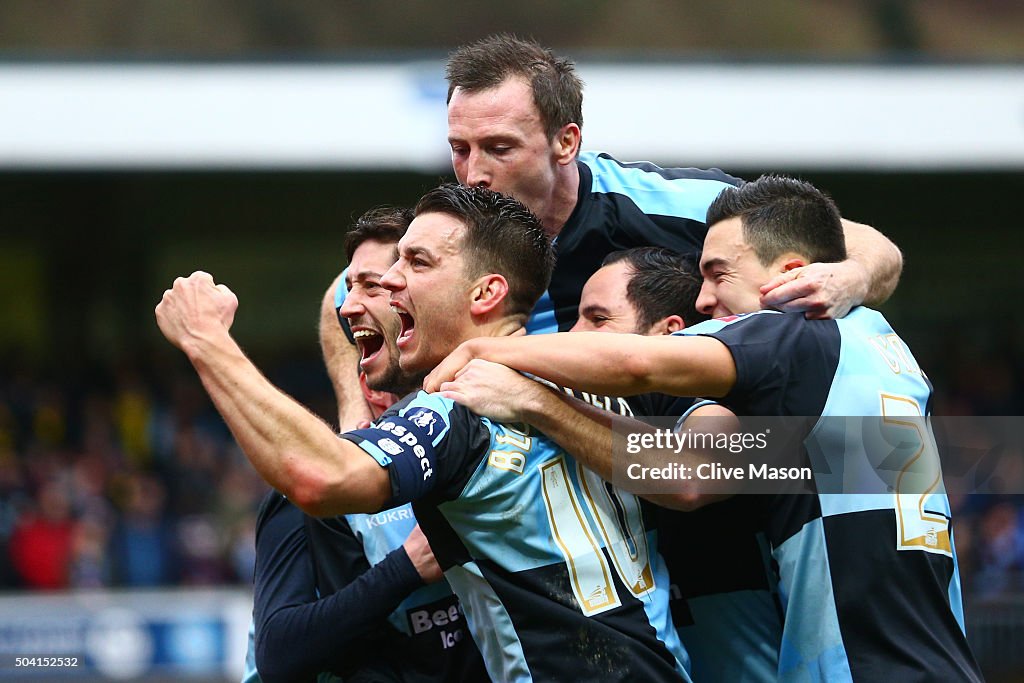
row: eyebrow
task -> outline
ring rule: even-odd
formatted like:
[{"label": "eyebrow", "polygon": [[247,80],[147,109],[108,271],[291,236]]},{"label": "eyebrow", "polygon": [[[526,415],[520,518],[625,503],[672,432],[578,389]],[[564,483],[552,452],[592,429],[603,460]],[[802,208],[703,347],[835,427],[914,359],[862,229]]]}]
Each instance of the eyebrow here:
[{"label": "eyebrow", "polygon": [[701,263],[700,268],[702,272],[709,270],[717,266],[727,265],[727,260],[723,258],[713,258]]},{"label": "eyebrow", "polygon": [[580,313],[580,317],[588,318],[597,315],[609,315],[609,309],[601,305],[596,304],[592,304],[583,307],[582,311]]},{"label": "eyebrow", "polygon": [[430,260],[436,260],[435,256],[430,250],[425,247],[415,245],[402,248],[405,256],[424,255]]},{"label": "eyebrow", "polygon": [[[480,144],[492,144],[496,142],[518,142],[520,138],[511,133],[502,132],[498,133],[487,133],[475,140]],[[457,143],[468,143],[467,138],[453,136],[449,136],[448,141],[449,145]]]},{"label": "eyebrow", "polygon": [[351,289],[353,282],[363,282],[370,278],[375,278],[380,279],[383,274],[373,270],[366,270],[358,272],[353,278],[352,272],[346,273],[346,285]]}]

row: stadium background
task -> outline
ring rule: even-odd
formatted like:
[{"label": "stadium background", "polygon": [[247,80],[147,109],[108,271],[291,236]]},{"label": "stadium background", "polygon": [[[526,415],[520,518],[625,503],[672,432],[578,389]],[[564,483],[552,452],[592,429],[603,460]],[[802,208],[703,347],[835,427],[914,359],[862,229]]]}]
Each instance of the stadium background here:
[{"label": "stadium background", "polygon": [[[264,489],[235,447],[183,357],[158,336],[151,310],[173,277],[201,267],[232,287],[241,300],[235,335],[271,380],[330,420],[333,399],[316,348],[315,319],[322,290],[342,265],[342,239],[349,220],[374,204],[408,204],[451,172],[441,156],[405,165],[330,157],[311,162],[67,161],[69,157],[27,156],[10,141],[29,135],[8,107],[0,106],[0,589],[0,678],[14,680],[235,680],[241,663],[239,632],[247,627],[255,505]],[[453,46],[504,29],[531,36],[576,59],[586,81],[589,65],[688,68],[828,66],[906,73],[922,68],[1006,70],[1017,77],[1006,155],[972,159],[969,151],[940,162],[843,160],[752,157],[748,162],[669,151],[648,157],[664,165],[716,165],[748,179],[768,170],[799,174],[831,192],[846,216],[874,224],[903,248],[906,264],[900,288],[884,309],[936,384],[936,414],[1020,416],[1024,407],[1024,324],[1016,313],[1024,288],[1017,268],[1024,245],[1016,202],[1024,193],[1024,88],[1020,88],[1024,38],[1024,8],[1010,1],[829,0],[822,2],[520,2],[515,4],[238,1],[61,3],[9,0],[0,7],[0,69],[174,65],[188,69],[222,65],[285,67],[325,65],[342,70],[415,62],[440,82],[444,56]],[[1019,680],[1024,671],[1024,531],[1020,453],[1001,472],[1001,494],[955,500],[955,528],[972,641],[992,680]],[[684,107],[657,112],[678,149],[702,133],[685,125],[689,117],[716,107],[715,92],[687,92]],[[14,670],[14,656],[79,655],[78,670]],[[590,97],[584,103],[584,145],[638,159],[613,140],[593,144]],[[68,99],[65,119],[53,117],[53,139],[89,104]],[[383,127],[359,133],[372,142],[398,134]],[[443,106],[432,130],[443,153]],[[381,103],[356,98],[349,104],[372,112]],[[650,117],[642,96],[625,106]],[[751,122],[769,115],[749,102]],[[20,96],[9,88],[0,98],[9,105]],[[910,112],[927,128],[929,111]]]}]

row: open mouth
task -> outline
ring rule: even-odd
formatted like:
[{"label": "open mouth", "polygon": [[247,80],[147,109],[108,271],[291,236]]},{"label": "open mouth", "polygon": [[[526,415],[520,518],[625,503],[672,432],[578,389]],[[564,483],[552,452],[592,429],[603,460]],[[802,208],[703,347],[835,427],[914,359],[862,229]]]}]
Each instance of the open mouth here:
[{"label": "open mouth", "polygon": [[384,339],[380,334],[372,330],[365,329],[361,329],[353,332],[353,336],[360,353],[360,366],[364,366],[378,356],[384,344]]},{"label": "open mouth", "polygon": [[397,340],[397,345],[401,348],[408,344],[414,333],[415,327],[415,321],[412,315],[397,307],[391,307],[398,316],[401,324],[401,328]]}]

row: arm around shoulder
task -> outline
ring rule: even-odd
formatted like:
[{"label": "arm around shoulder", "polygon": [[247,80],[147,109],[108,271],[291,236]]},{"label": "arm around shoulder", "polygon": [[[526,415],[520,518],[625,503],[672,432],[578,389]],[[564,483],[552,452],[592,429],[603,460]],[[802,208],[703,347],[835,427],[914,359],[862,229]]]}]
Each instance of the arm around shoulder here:
[{"label": "arm around shoulder", "polygon": [[602,395],[627,396],[654,391],[679,396],[702,395],[716,397],[726,394],[735,382],[735,367],[731,354],[723,343],[709,337],[647,336],[593,332],[576,332],[544,335],[474,339],[464,343],[438,366],[425,380],[424,387],[430,391],[437,391],[442,384],[455,378],[472,359],[481,358],[541,377],[558,385]]},{"label": "arm around shoulder", "polygon": [[901,251],[894,243],[873,227],[843,218],[842,220],[848,255],[848,259],[856,262],[863,266],[867,274],[867,292],[862,303],[871,306],[877,306],[885,302],[895,291],[903,266],[903,259]]}]

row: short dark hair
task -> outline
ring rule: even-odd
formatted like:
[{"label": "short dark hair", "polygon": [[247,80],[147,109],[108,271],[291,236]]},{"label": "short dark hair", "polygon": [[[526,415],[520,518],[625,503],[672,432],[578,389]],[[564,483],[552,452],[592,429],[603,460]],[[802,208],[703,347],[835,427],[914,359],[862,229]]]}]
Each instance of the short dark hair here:
[{"label": "short dark hair", "polygon": [[510,287],[506,314],[525,319],[550,283],[555,258],[551,241],[543,229],[539,220],[525,205],[513,198],[482,187],[469,187],[448,183],[431,190],[422,197],[415,208],[415,214],[442,213],[450,215],[462,221],[466,229],[462,246],[465,254],[466,276],[472,279],[488,273],[498,273],[505,277]]},{"label": "short dark hair", "polygon": [[709,317],[697,311],[695,306],[702,284],[699,267],[693,258],[663,247],[640,247],[614,252],[605,257],[602,267],[625,261],[629,269],[629,280],[626,290],[626,297],[636,310],[638,329],[646,330],[659,321],[673,315],[679,315],[688,327],[708,319]]},{"label": "short dark hair", "polygon": [[847,258],[840,212],[831,198],[808,182],[780,175],[763,175],[755,181],[724,189],[708,208],[706,222],[709,227],[723,220],[740,216],[744,238],[752,247],[762,265],[769,265],[785,252],[792,251],[806,256],[810,262],[840,262]]},{"label": "short dark hair", "polygon": [[553,138],[563,126],[569,123],[576,123],[582,128],[583,83],[576,73],[574,63],[569,59],[556,56],[552,51],[531,40],[525,40],[509,34],[497,34],[459,48],[449,55],[446,70],[446,78],[449,84],[447,99],[449,103],[456,87],[473,92],[495,87],[512,77],[522,77],[530,84],[535,105],[538,110],[548,139]]},{"label": "short dark hair", "polygon": [[372,240],[385,243],[398,242],[405,233],[413,218],[413,210],[406,208],[399,208],[382,206],[368,210],[357,219],[346,235],[344,244],[347,260],[351,261],[356,250],[362,243]]}]

